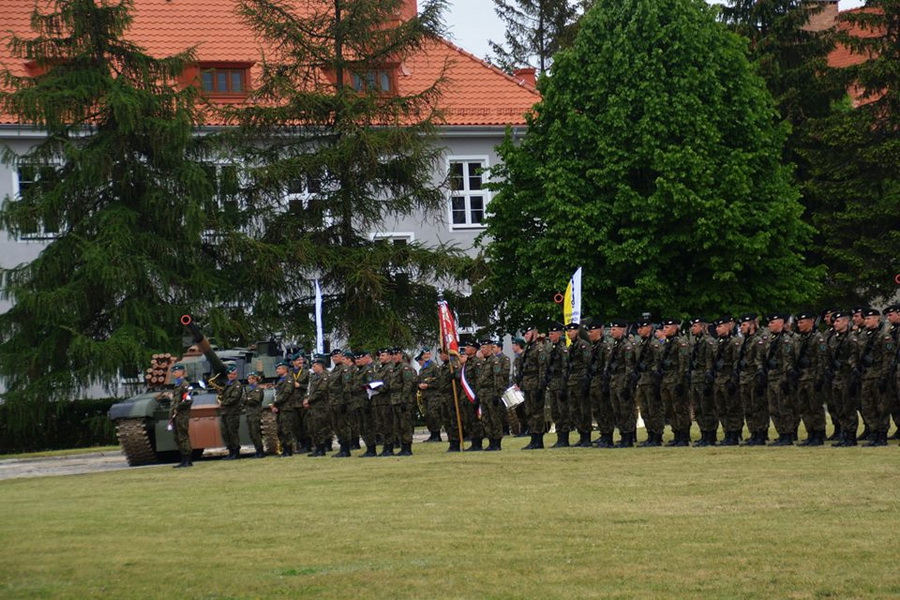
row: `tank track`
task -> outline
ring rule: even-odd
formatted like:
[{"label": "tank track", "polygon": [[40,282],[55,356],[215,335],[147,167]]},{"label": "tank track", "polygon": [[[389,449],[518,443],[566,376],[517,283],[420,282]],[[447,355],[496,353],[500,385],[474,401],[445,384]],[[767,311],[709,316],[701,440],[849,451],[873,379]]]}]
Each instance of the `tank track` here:
[{"label": "tank track", "polygon": [[133,418],[131,419],[118,419],[115,424],[117,437],[129,466],[136,466],[157,463],[157,457],[150,441],[144,418]]},{"label": "tank track", "polygon": [[277,454],[279,451],[278,432],[276,415],[269,410],[265,409],[261,417],[261,430],[265,452],[270,455]]}]

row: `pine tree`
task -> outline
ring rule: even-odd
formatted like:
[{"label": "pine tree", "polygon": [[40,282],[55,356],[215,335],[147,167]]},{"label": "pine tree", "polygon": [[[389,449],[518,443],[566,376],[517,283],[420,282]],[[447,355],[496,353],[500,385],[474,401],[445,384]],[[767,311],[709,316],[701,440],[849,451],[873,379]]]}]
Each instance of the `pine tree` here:
[{"label": "pine tree", "polygon": [[113,384],[122,375],[136,375],[153,350],[180,351],[181,328],[178,319],[228,283],[216,277],[217,252],[202,240],[211,193],[208,179],[194,157],[197,151],[192,130],[200,121],[194,88],[180,89],[174,81],[194,59],[190,51],[158,60],[122,38],[131,22],[131,3],[60,0],[32,14],[33,37],[13,35],[7,40],[13,55],[36,66],[36,76],[3,71],[0,110],[47,136],[21,157],[7,150],[3,160],[35,178],[32,184],[17,197],[6,198],[0,217],[3,228],[15,235],[31,234],[38,226],[59,231],[34,261],[3,271],[3,295],[15,303],[0,319],[0,370],[10,398],[65,398],[92,384]]},{"label": "pine tree", "polygon": [[583,266],[583,313],[589,316],[635,316],[644,311],[675,316],[793,307],[816,296],[816,272],[806,267],[800,252],[811,231],[800,219],[802,210],[787,168],[780,162],[786,127],[778,125],[771,96],[748,62],[743,41],[715,21],[713,10],[698,0],[613,0],[596,4],[583,18],[573,46],[556,55],[552,74],[539,85],[543,96],[520,143],[508,137],[499,150],[505,164],[496,173],[500,180],[487,221],[487,253],[492,269],[489,286],[511,328],[526,319],[547,317],[559,311],[551,300],[578,266]]},{"label": "pine tree", "polygon": [[850,99],[838,104],[834,113],[813,123],[810,134],[814,143],[804,153],[813,168],[809,189],[817,207],[813,221],[820,232],[820,251],[827,269],[827,299],[835,303],[856,304],[891,298],[897,291],[896,275],[900,272],[900,174],[900,21],[900,0],[870,0],[864,9],[842,13],[839,41],[863,59],[858,65],[835,70],[833,76],[838,83],[851,85],[858,94],[854,103]]},{"label": "pine tree", "polygon": [[578,5],[568,0],[493,0],[495,12],[505,24],[504,43],[489,41],[493,55],[490,60],[509,73],[523,67],[532,66],[536,68],[539,74],[545,73],[550,67],[553,55],[572,40],[579,12]]},{"label": "pine tree", "polygon": [[408,343],[433,337],[436,285],[454,286],[467,263],[456,249],[380,241],[370,236],[398,218],[438,209],[445,202],[440,182],[431,181],[442,154],[435,137],[441,76],[425,89],[403,91],[398,83],[404,59],[432,44],[439,29],[443,1],[425,2],[418,16],[400,19],[403,0],[323,0],[306,3],[300,12],[290,3],[273,0],[241,0],[238,11],[272,50],[264,58],[261,74],[247,106],[231,112],[229,118],[240,127],[251,192],[244,203],[263,233],[253,239],[266,268],[259,271],[262,293],[247,302],[254,307],[256,317],[298,339],[311,339],[312,284],[317,278],[326,292],[326,328],[347,337],[354,345]]}]

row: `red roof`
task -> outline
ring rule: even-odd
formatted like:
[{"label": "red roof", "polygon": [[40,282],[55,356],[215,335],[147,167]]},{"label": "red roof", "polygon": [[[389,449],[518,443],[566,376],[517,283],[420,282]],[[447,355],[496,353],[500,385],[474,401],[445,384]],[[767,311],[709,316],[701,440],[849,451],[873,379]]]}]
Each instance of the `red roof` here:
[{"label": "red roof", "polygon": [[[844,68],[865,62],[869,57],[864,54],[855,53],[849,48],[838,42],[835,48],[828,56],[828,65],[835,68]],[[836,25],[839,30],[847,32],[854,37],[863,38],[871,38],[885,35],[883,31],[863,29],[857,25],[838,19]],[[877,96],[863,99],[864,90],[854,83],[848,87],[848,92],[852,99],[855,107],[876,100]],[[860,12],[872,12],[876,10],[864,7],[841,12],[841,14]]]},{"label": "red roof", "polygon": [[[423,90],[434,82],[447,63],[446,84],[438,104],[444,114],[444,124],[454,126],[498,126],[525,124],[524,116],[540,98],[535,88],[521,79],[510,76],[445,40],[441,39],[428,42],[422,51],[401,63],[396,79],[399,94],[410,94]],[[257,63],[265,44],[236,16],[234,0],[134,0],[133,22],[125,37],[142,47],[152,56],[174,55],[194,45],[200,63],[225,62]],[[3,16],[2,30],[26,37],[31,33],[29,21],[35,0],[0,0],[0,12]],[[0,52],[0,62],[16,74],[26,73],[24,62],[11,56],[4,39]],[[8,116],[0,116],[0,122],[16,122]],[[299,5],[311,0],[295,0]],[[255,71],[251,67],[251,87]],[[39,0],[39,5],[45,6],[45,0]]]}]

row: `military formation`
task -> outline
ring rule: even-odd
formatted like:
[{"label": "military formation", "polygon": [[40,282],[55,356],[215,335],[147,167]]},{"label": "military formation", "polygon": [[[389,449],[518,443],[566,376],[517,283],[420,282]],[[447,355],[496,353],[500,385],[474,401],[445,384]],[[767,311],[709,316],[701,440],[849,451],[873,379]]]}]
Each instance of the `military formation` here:
[{"label": "military formation", "polygon": [[[381,348],[375,352],[334,350],[329,356],[314,356],[308,368],[306,355],[299,351],[277,365],[273,404],[263,409],[262,373],[253,373],[243,385],[232,366],[218,397],[226,461],[239,458],[238,425],[242,412],[246,417],[257,458],[265,457],[261,432],[261,411],[270,410],[276,415],[280,456],[324,457],[338,445],[334,458],[347,458],[364,449],[360,457],[411,456],[415,418],[420,414],[430,434],[425,442],[440,442],[445,431],[450,452],[502,451],[504,437],[513,434],[530,438],[524,450],[544,449],[546,435],[555,429],[554,447],[619,448],[662,446],[669,427],[668,446],[824,446],[887,446],[891,420],[900,420],[900,304],[880,310],[872,308],[767,315],[764,328],[756,314],[702,318],[602,322],[588,319],[574,324],[527,325],[522,336],[512,339],[512,361],[497,340],[460,341],[458,352],[439,351],[438,361],[424,348],[413,359],[400,348]],[[179,467],[190,466],[190,443],[187,433],[190,396],[182,365],[173,366],[172,425],[183,460]],[[643,420],[647,436],[638,443],[638,419]],[[835,427],[826,440],[826,410]],[[696,422],[700,438],[692,439],[692,425]],[[797,440],[801,422],[808,436]],[[770,425],[777,435],[770,440]]]}]

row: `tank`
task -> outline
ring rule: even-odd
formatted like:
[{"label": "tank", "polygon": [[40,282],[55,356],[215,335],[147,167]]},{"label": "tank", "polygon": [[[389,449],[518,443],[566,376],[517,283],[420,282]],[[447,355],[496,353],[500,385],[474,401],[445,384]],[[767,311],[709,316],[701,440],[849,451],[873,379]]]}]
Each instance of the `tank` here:
[{"label": "tank", "polygon": [[[129,465],[135,466],[174,461],[179,458],[173,432],[168,429],[171,401],[163,396],[164,391],[173,387],[170,380],[170,367],[178,361],[185,365],[187,378],[194,388],[189,431],[195,458],[199,458],[206,449],[223,447],[218,415],[217,388],[225,379],[226,362],[237,366],[240,380],[245,383],[249,371],[262,371],[265,383],[275,378],[275,365],[282,357],[278,343],[269,341],[257,343],[256,348],[235,348],[220,350],[213,347],[194,322],[190,315],[183,315],[180,322],[191,332],[193,343],[181,357],[165,354],[155,354],[144,376],[147,384],[147,391],[111,406],[108,415],[115,426],[117,437]],[[267,453],[272,454],[277,451],[277,428],[274,415],[269,409],[274,398],[274,390],[267,386],[263,403],[262,429],[264,445]],[[246,420],[242,414],[240,428],[241,445],[252,445]]]}]

